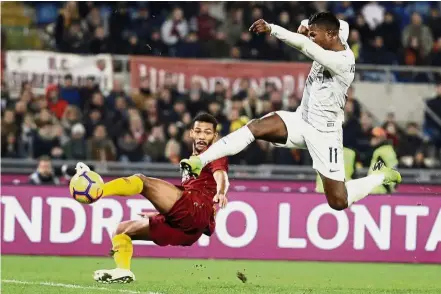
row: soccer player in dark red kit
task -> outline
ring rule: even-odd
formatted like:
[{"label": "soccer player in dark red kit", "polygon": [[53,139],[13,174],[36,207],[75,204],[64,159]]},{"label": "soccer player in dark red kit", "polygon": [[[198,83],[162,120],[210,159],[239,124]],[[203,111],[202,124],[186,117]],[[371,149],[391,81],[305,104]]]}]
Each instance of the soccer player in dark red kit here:
[{"label": "soccer player in dark red kit", "polygon": [[[215,218],[216,202],[222,209],[227,203],[226,195],[229,185],[227,172],[228,168],[228,159],[224,157],[214,161],[204,167],[198,178],[182,169],[182,186],[178,187],[170,183],[156,178],[152,178],[139,174],[124,178],[119,178],[104,184],[104,197],[113,195],[124,196],[131,196],[140,194],[150,201],[158,211],[157,213],[142,213],[142,219],[124,221],[119,224],[112,239],[113,246],[112,251],[116,265],[115,269],[94,271],[94,280],[103,283],[128,283],[134,281],[135,277],[130,268],[133,251],[132,240],[139,240],[152,241],[160,246],[192,246],[203,234],[211,236],[215,228]],[[217,121],[213,116],[205,113],[196,116],[193,121],[190,133],[193,140],[193,154],[197,155],[203,152],[214,142],[218,135],[216,131]],[[77,163],[77,173],[82,173],[90,169],[83,163]]]}]

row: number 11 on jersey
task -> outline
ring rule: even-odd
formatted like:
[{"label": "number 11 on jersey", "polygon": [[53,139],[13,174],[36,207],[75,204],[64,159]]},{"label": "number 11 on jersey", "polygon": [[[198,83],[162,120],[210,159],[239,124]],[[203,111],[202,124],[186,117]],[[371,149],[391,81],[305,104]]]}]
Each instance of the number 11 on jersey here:
[{"label": "number 11 on jersey", "polygon": [[337,163],[337,148],[335,148],[329,147],[329,155],[330,163]]}]

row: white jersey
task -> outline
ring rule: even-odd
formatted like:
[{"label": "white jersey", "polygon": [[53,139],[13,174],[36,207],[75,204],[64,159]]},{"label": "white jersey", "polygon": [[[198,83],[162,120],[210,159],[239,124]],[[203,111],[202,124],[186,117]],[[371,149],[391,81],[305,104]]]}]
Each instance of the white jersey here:
[{"label": "white jersey", "polygon": [[306,82],[301,103],[299,110],[304,121],[308,123],[318,130],[324,132],[336,131],[341,129],[344,119],[344,108],[346,101],[346,95],[347,91],[354,79],[355,71],[355,58],[353,53],[347,44],[345,44],[346,48],[344,51],[332,52],[333,64],[334,65],[332,70],[316,61],[313,62],[311,69]]},{"label": "white jersey", "polygon": [[338,181],[345,181],[345,172],[343,155],[342,126],[344,118],[344,108],[346,101],[346,93],[354,78],[355,70],[355,57],[346,42],[349,27],[341,25],[340,38],[345,47],[343,51],[334,51],[326,50],[315,43],[310,39],[300,34],[291,32],[281,27],[271,24],[271,35],[300,51],[314,61],[307,80],[302,99],[301,105],[296,112],[278,111],[276,112],[284,123],[287,131],[287,140],[285,144],[274,144],[279,147],[308,149],[313,161],[313,168],[325,177]]}]

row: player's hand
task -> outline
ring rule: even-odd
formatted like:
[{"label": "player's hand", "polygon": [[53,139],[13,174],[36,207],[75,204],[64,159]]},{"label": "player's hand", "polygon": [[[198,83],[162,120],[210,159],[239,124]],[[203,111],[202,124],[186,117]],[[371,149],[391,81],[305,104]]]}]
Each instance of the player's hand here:
[{"label": "player's hand", "polygon": [[147,218],[152,217],[158,214],[157,212],[142,212],[137,215],[141,216],[143,218]]},{"label": "player's hand", "polygon": [[221,193],[218,193],[214,196],[213,201],[214,203],[218,203],[219,207],[222,208],[226,207],[228,200],[226,195]]},{"label": "player's hand", "polygon": [[297,31],[297,33],[307,36],[308,36],[309,32],[309,30],[306,26],[300,25]]},{"label": "player's hand", "polygon": [[271,31],[271,27],[265,20],[261,19],[260,19],[256,21],[255,21],[249,29],[249,31],[259,34],[262,33],[270,33]]}]

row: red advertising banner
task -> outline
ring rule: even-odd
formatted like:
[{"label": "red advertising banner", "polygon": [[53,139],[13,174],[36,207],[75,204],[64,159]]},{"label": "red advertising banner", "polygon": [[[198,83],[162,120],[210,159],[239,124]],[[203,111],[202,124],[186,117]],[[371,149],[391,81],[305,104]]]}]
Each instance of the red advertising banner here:
[{"label": "red advertising banner", "polygon": [[[282,260],[358,261],[373,262],[441,263],[441,197],[416,195],[402,196],[370,196],[345,211],[333,211],[327,204],[324,195],[305,193],[288,193],[232,192],[227,208],[218,212],[216,232],[211,238],[204,236],[192,247],[158,247],[149,242],[135,242],[135,256],[150,257],[211,258],[240,259]],[[152,203],[140,197],[128,198],[105,198],[92,205],[82,205],[70,197],[67,188],[19,186],[4,185],[2,189],[1,208],[2,238],[2,254],[60,255],[83,256],[106,256],[111,245],[110,235],[121,220],[135,219],[139,212],[152,210]]]},{"label": "red advertising banner", "polygon": [[211,92],[213,91],[216,83],[220,82],[234,91],[238,89],[240,84],[243,79],[248,79],[252,87],[259,91],[263,90],[266,82],[271,82],[275,84],[277,88],[282,90],[286,93],[301,93],[303,89],[311,65],[307,63],[291,63],[287,62],[283,63],[255,62],[229,61],[223,61],[169,58],[131,56],[130,61],[131,79],[132,87],[138,88],[143,77],[148,77],[152,91],[155,91],[163,86],[166,74],[171,74],[180,92],[185,92],[194,80],[200,82],[204,90]]}]

